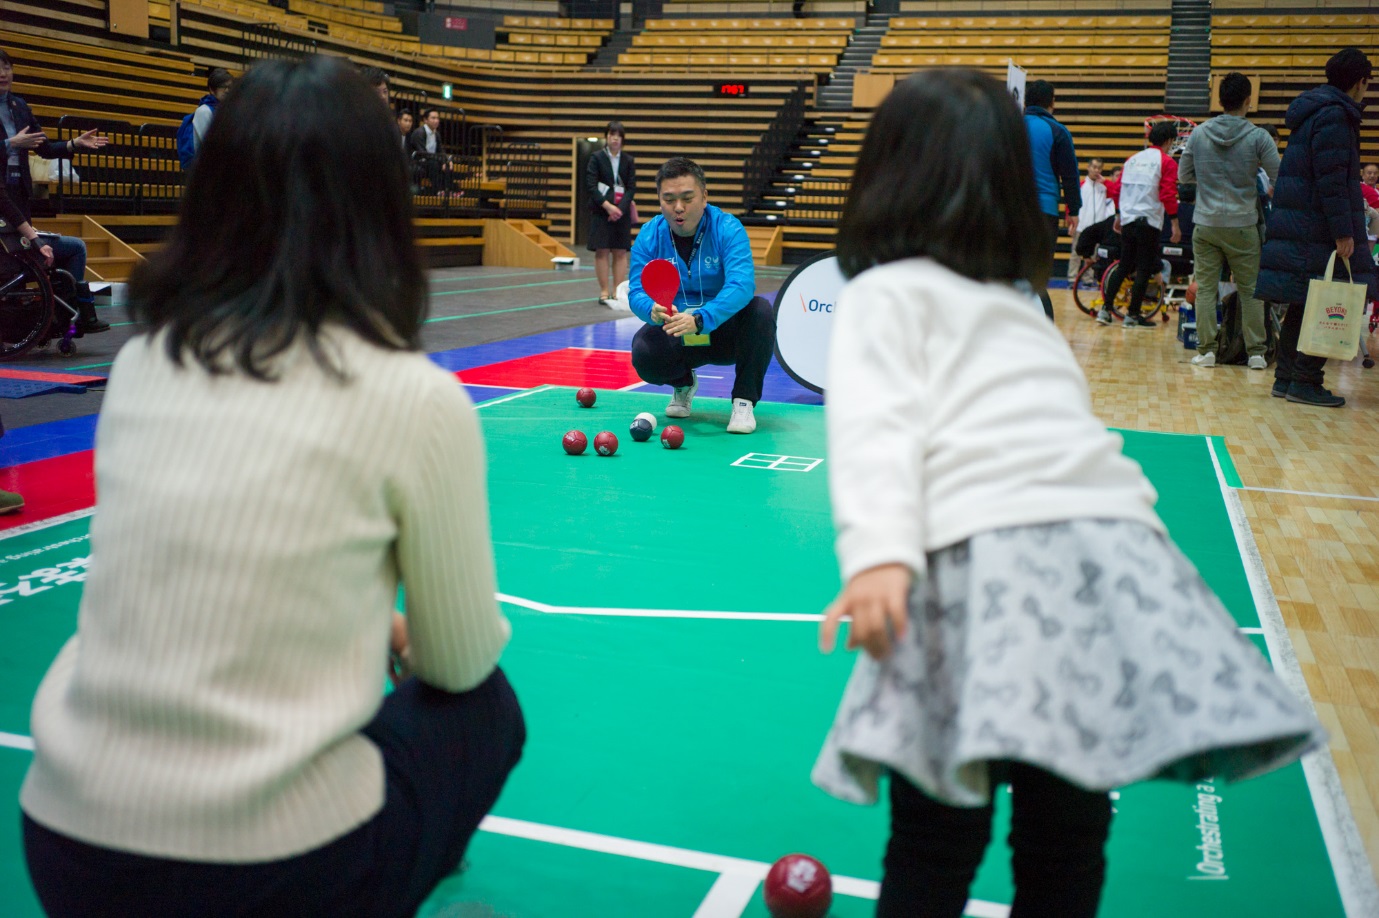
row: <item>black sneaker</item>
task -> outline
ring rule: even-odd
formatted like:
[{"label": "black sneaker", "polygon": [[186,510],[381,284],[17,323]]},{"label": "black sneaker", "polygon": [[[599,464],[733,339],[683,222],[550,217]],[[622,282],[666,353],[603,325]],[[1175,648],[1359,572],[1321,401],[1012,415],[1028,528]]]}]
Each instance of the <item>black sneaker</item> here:
[{"label": "black sneaker", "polygon": [[1322,407],[1340,407],[1345,405],[1345,398],[1333,394],[1321,385],[1297,382],[1290,384],[1286,397],[1287,401],[1297,403]]},{"label": "black sneaker", "polygon": [[1159,327],[1158,324],[1146,318],[1142,315],[1127,315],[1124,319],[1122,324],[1124,329],[1155,329]]},{"label": "black sneaker", "polygon": [[1291,382],[1286,380],[1276,380],[1272,387],[1271,392],[1272,397],[1279,398],[1286,398]]}]

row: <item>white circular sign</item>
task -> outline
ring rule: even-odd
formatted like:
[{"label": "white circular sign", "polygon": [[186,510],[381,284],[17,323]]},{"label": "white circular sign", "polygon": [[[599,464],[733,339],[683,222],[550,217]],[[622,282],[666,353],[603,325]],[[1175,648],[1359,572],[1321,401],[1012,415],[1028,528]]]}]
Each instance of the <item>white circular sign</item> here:
[{"label": "white circular sign", "polygon": [[782,368],[795,380],[813,391],[822,393],[826,387],[828,354],[834,310],[840,293],[846,281],[838,266],[836,255],[825,252],[798,266],[779,290],[775,300],[776,332],[776,357]]}]

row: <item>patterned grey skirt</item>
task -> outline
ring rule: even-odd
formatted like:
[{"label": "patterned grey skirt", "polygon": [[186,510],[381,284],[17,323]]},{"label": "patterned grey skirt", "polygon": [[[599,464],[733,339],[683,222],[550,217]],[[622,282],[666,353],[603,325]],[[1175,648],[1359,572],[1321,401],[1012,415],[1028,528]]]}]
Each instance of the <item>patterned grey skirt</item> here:
[{"label": "patterned grey skirt", "polygon": [[860,654],[812,777],[817,786],[845,801],[875,803],[880,775],[889,768],[935,799],[954,806],[983,806],[991,800],[992,764],[1015,760],[1040,767],[1088,790],[1106,790],[1153,777],[1192,782],[1211,775],[1223,780],[1244,779],[1283,766],[1325,743],[1327,736],[1308,705],[1288,690],[1186,558],[1169,540],[1142,524],[1117,520],[1079,520],[991,531],[928,555],[928,572],[911,593],[908,631],[884,662]]}]

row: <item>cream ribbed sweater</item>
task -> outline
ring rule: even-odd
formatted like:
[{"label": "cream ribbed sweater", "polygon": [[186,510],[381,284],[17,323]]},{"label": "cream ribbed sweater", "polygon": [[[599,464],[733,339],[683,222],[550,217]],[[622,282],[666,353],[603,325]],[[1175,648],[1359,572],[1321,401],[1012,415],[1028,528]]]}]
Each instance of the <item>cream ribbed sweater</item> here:
[{"label": "cream ribbed sweater", "polygon": [[1087,382],[1064,338],[1026,296],[1005,285],[972,281],[928,259],[905,259],[865,271],[847,284],[840,295],[832,330],[826,410],[830,485],[842,579],[879,564],[904,563],[923,575],[926,554],[994,529],[1083,518],[1128,519],[1165,531],[1153,508],[1158,496],[1137,464],[1121,453],[1121,441],[1093,415]]},{"label": "cream ribbed sweater", "polygon": [[36,822],[89,843],[150,855],[219,863],[279,859],[318,847],[367,821],[383,805],[384,775],[380,752],[357,732],[375,715],[383,695],[391,615],[400,579],[406,588],[414,673],[424,681],[452,692],[471,688],[490,674],[511,631],[496,607],[482,439],[472,404],[457,381],[420,354],[384,351],[345,331],[329,334],[352,381],[336,383],[299,347],[286,356],[281,380],[263,384],[238,375],[212,377],[192,362],[178,369],[160,343],[137,337],[121,350],[111,373],[96,436],[97,511],[91,526],[92,559],[75,635],[62,650],[39,688],[31,715],[36,754],[21,793],[21,806]]}]

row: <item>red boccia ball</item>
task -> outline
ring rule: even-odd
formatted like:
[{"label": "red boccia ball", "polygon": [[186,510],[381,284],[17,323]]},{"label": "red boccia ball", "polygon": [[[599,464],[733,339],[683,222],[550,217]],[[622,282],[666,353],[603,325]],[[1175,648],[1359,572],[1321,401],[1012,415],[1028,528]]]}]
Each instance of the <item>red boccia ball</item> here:
[{"label": "red boccia ball", "polygon": [[602,431],[595,436],[594,441],[594,445],[597,453],[601,456],[611,456],[617,451],[618,445],[618,441],[615,435],[608,431]]},{"label": "red boccia ball", "polygon": [[832,899],[831,877],[826,867],[815,858],[802,854],[790,854],[780,859],[770,868],[764,883],[765,904],[773,918],[824,918],[831,905]]},{"label": "red boccia ball", "polygon": [[587,447],[588,443],[585,434],[577,430],[570,430],[564,434],[562,441],[562,445],[565,451],[570,455],[579,455],[583,453]]},{"label": "red boccia ball", "polygon": [[679,427],[675,425],[669,425],[662,429],[660,437],[663,447],[669,449],[678,449],[683,443],[685,439],[683,430]]},{"label": "red boccia ball", "polygon": [[592,388],[584,387],[577,391],[576,398],[579,405],[585,408],[590,408],[596,403],[596,393]]}]

